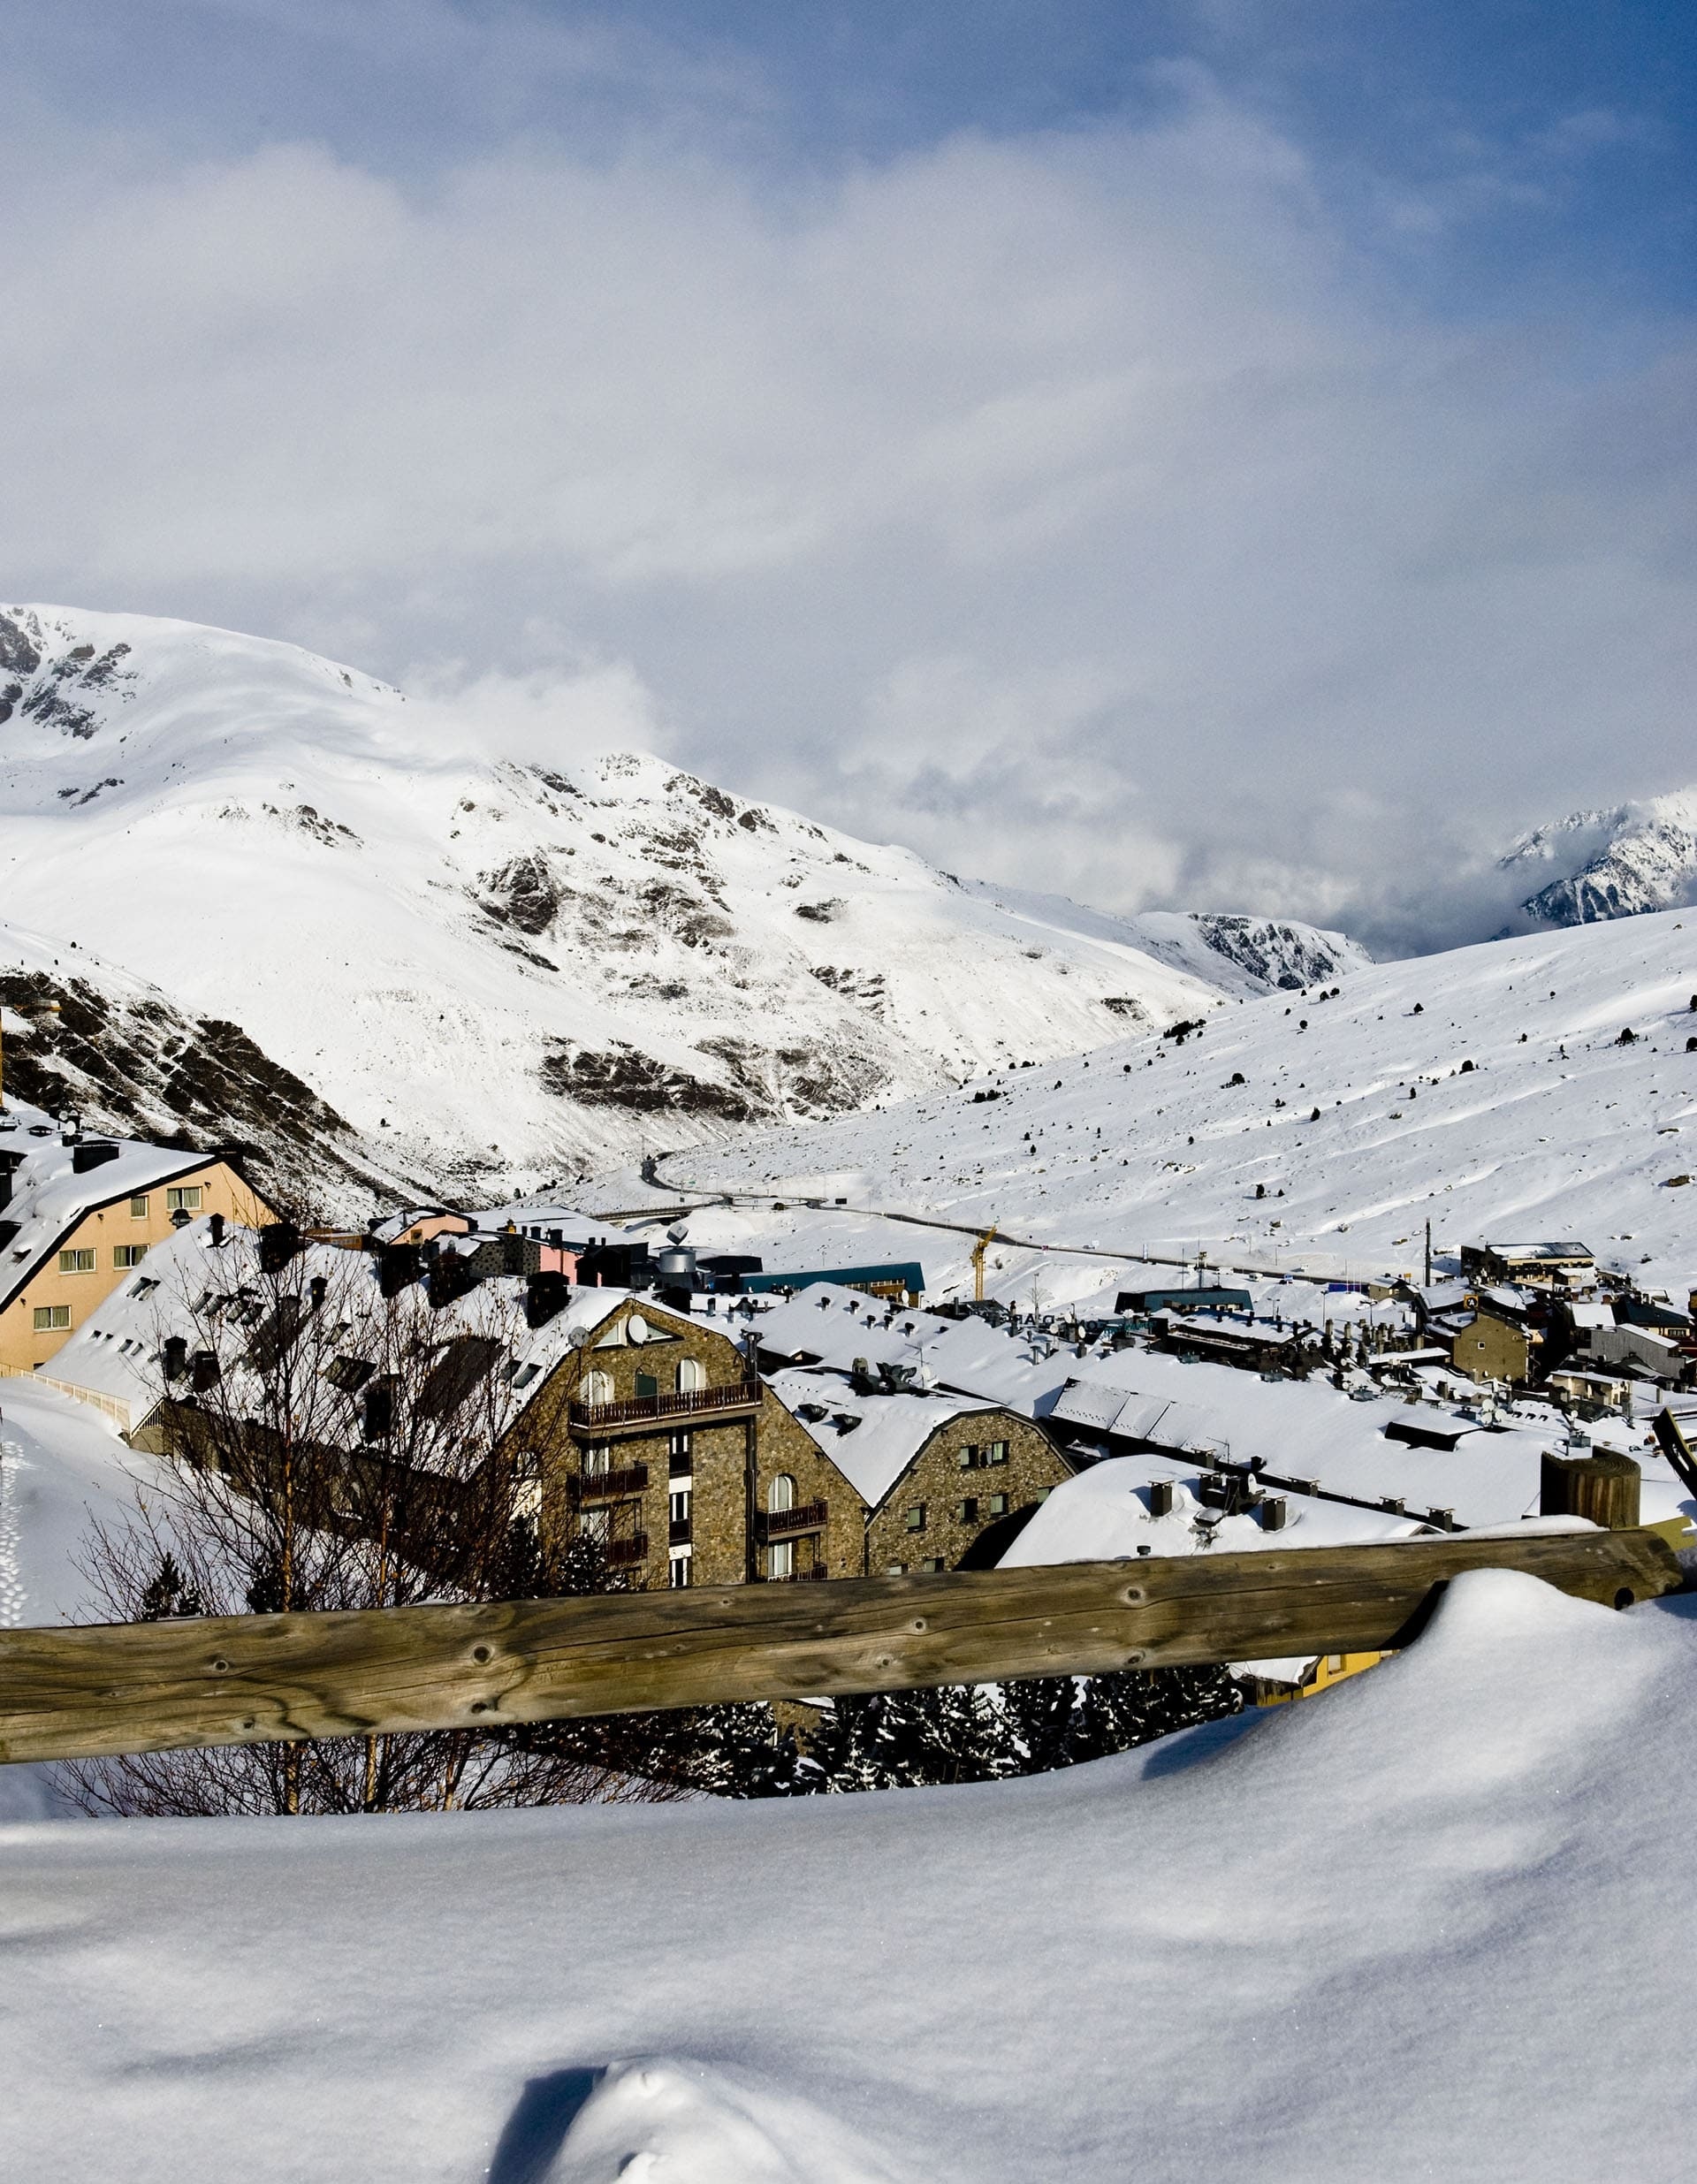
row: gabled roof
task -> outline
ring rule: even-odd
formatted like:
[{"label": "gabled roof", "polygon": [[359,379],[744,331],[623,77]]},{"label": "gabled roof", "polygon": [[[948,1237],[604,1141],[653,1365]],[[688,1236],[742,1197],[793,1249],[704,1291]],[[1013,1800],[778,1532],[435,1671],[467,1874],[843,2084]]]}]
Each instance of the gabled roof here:
[{"label": "gabled roof", "polygon": [[887,1498],[934,1434],[953,1419],[967,1414],[999,1415],[1000,1406],[936,1391],[856,1395],[845,1374],[796,1367],[770,1376],[767,1384],[816,1442],[870,1508],[876,1508]]},{"label": "gabled roof", "polygon": [[[160,1341],[170,1333],[200,1336],[195,1307],[210,1286],[215,1256],[217,1289],[233,1288],[257,1271],[257,1232],[227,1226],[222,1245],[212,1244],[209,1222],[202,1217],[153,1248],[142,1267],[108,1297],[56,1354],[42,1378],[105,1398],[126,1410],[132,1427],[151,1414],[164,1393],[159,1364]],[[524,1326],[521,1313],[526,1284],[521,1277],[491,1278],[430,1313],[430,1331],[445,1344],[459,1337],[486,1337],[497,1322],[512,1341],[489,1366],[511,1370],[517,1413],[526,1408],[575,1347],[590,1347],[607,1320],[633,1301],[630,1291],[608,1288],[574,1290],[564,1307],[539,1328]],[[291,1288],[305,1292],[314,1274],[345,1281],[351,1267],[376,1288],[377,1270],[373,1260],[330,1244],[307,1244],[291,1262]],[[646,1297],[640,1299],[643,1319],[681,1332],[689,1322]],[[239,1369],[249,1331],[232,1336],[225,1366]]]},{"label": "gabled roof", "polygon": [[[226,1153],[192,1151],[100,1136],[66,1140],[61,1131],[34,1112],[10,1103],[0,1121],[0,1154],[21,1153],[22,1159],[13,1171],[11,1202],[0,1211],[0,1221],[18,1224],[16,1235],[0,1252],[0,1308],[10,1303],[87,1214],[114,1201],[161,1188],[232,1156]],[[115,1155],[80,1172],[74,1165],[78,1146],[113,1145]]]}]

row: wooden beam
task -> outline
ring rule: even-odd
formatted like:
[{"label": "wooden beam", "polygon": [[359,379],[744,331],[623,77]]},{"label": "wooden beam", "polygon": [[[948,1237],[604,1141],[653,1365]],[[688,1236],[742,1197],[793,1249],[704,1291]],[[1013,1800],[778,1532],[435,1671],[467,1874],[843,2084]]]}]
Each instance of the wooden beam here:
[{"label": "wooden beam", "polygon": [[1526,1571],[1575,1596],[1619,1607],[1678,1588],[1682,1571],[1665,1538],[1640,1530],[1500,1539],[1458,1536],[1351,1548],[1275,1550],[1023,1569],[352,1612],[190,1619],[155,1624],[0,1631],[0,1760],[48,1760],[220,1745],[494,1725],[713,1702],[859,1693],[942,1684],[1397,1648],[1416,1636],[1442,1584],[1462,1571],[1493,1566]]}]

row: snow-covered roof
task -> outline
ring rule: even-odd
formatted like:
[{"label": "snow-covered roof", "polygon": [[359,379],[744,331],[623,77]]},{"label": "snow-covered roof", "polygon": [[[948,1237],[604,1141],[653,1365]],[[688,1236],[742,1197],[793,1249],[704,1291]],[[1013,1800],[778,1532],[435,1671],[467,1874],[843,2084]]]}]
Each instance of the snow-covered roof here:
[{"label": "snow-covered roof", "polygon": [[[56,1355],[41,1379],[120,1404],[128,1427],[138,1424],[156,1407],[164,1391],[157,1358],[162,1340],[169,1333],[204,1336],[206,1320],[195,1310],[209,1285],[211,1256],[218,1255],[216,1286],[221,1291],[236,1287],[256,1270],[257,1235],[242,1228],[226,1227],[222,1245],[213,1245],[209,1221],[201,1218],[152,1250],[143,1267],[104,1300]],[[512,1383],[521,1408],[536,1395],[571,1347],[574,1332],[595,1328],[630,1298],[630,1291],[608,1288],[573,1290],[565,1305],[539,1328],[524,1325],[521,1310],[526,1285],[521,1278],[492,1278],[432,1313],[431,1329],[443,1341],[497,1328],[511,1343]],[[333,1245],[308,1244],[291,1263],[291,1287],[304,1290],[315,1273],[344,1282],[351,1268],[376,1286],[375,1264]],[[680,1318],[645,1297],[643,1318],[661,1327],[677,1326]]]},{"label": "snow-covered roof", "polygon": [[[936,1431],[955,1418],[977,1412],[993,1415],[994,1406],[937,1390],[857,1395],[841,1374],[791,1368],[769,1376],[767,1384],[827,1455],[870,1508],[880,1504]],[[805,1410],[822,1410],[823,1417],[802,1416]]]},{"label": "snow-covered roof", "polygon": [[[1179,1457],[1147,1453],[1108,1458],[1053,1488],[1001,1560],[1003,1567],[1031,1567],[1081,1560],[1107,1560],[1148,1554],[1162,1557],[1206,1552],[1337,1546],[1411,1537],[1430,1528],[1414,1518],[1296,1495],[1283,1495],[1285,1520],[1282,1530],[1266,1530],[1255,1513],[1227,1515],[1201,1503],[1199,1471]],[[1152,1516],[1146,1490],[1153,1481],[1172,1481],[1175,1490],[1172,1513]]]},{"label": "snow-covered roof", "polygon": [[[34,1275],[46,1258],[89,1213],[113,1201],[157,1189],[231,1155],[157,1146],[140,1141],[104,1137],[70,1138],[35,1111],[10,1101],[0,1121],[0,1154],[17,1153],[23,1156],[13,1172],[11,1202],[0,1210],[0,1221],[18,1228],[0,1259],[0,1305],[4,1305]],[[113,1155],[80,1170],[75,1165],[79,1148],[113,1145]]]}]

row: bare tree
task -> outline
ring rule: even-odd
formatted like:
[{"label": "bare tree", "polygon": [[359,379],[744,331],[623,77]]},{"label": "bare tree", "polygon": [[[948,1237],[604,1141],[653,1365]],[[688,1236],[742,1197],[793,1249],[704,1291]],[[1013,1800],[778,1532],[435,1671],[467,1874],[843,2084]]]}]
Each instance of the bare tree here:
[{"label": "bare tree", "polygon": [[[126,1521],[97,1526],[83,1559],[100,1617],[128,1621],[193,1614],[339,1610],[613,1588],[593,1541],[575,1541],[551,1557],[539,1541],[540,1460],[520,1385],[528,1333],[524,1297],[514,1282],[488,1282],[455,1296],[452,1279],[387,1283],[371,1256],[318,1244],[298,1249],[284,1227],[257,1237],[239,1229],[174,1255],[177,1281],[155,1328],[160,1469]],[[523,1805],[678,1794],[678,1731],[647,1739],[630,1724],[555,1724],[546,1739],[507,1731],[413,1733],[148,1754],[80,1763],[68,1769],[73,1793],[91,1811],[145,1815],[350,1813]]]}]

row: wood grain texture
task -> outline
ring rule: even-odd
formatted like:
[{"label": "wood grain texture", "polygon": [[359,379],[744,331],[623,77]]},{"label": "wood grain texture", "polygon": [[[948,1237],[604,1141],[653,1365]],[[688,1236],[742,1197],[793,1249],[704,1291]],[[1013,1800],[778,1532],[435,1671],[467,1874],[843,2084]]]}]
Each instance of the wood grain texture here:
[{"label": "wood grain texture", "polygon": [[584,1598],[0,1632],[0,1760],[18,1762],[251,1742],[500,1724],[738,1700],[794,1698],[975,1681],[1396,1648],[1411,1642],[1449,1578],[1487,1566],[1526,1571],[1573,1595],[1616,1607],[1677,1589],[1683,1573],[1668,1541],[1650,1531],[1503,1539],[1456,1536],[1391,1544],[834,1581],[826,1586],[744,1586]]}]

